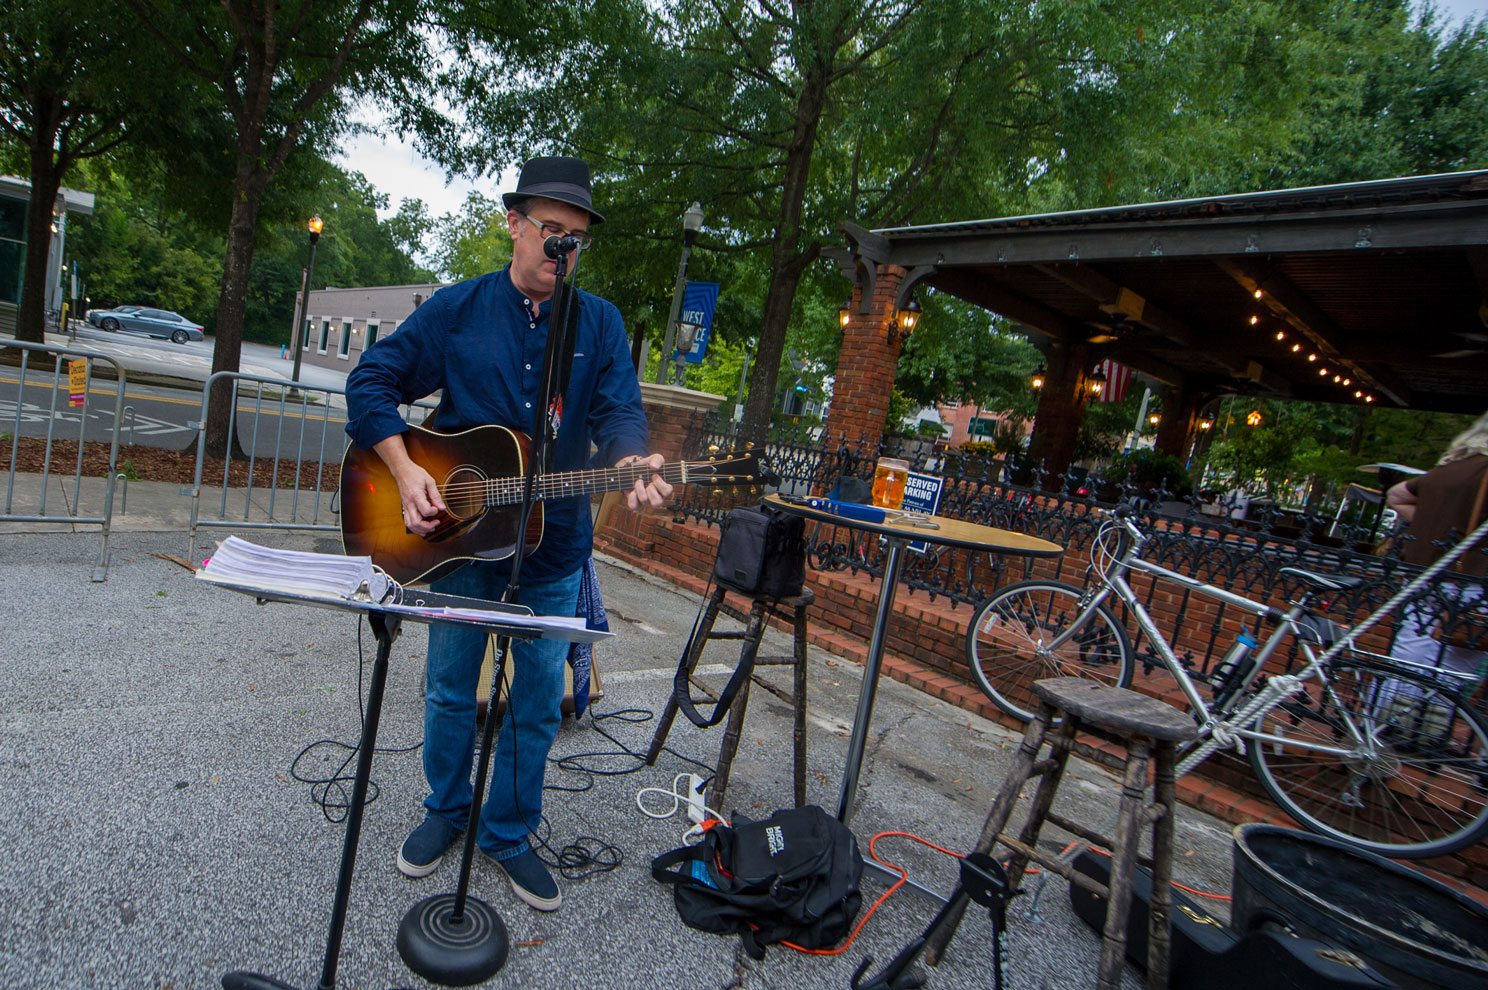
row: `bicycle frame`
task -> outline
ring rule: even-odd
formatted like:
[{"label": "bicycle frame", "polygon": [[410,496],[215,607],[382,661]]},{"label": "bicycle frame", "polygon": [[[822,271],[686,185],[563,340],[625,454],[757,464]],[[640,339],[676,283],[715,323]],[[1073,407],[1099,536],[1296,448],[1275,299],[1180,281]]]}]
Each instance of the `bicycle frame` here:
[{"label": "bicycle frame", "polygon": [[[1343,747],[1269,735],[1249,727],[1264,713],[1316,677],[1325,690],[1332,691],[1298,618],[1310,613],[1304,598],[1285,612],[1142,559],[1139,553],[1149,538],[1128,519],[1121,519],[1123,544],[1107,566],[1097,571],[1101,586],[1086,591],[1081,612],[1047,647],[1052,652],[1067,642],[1087,624],[1098,606],[1113,595],[1123,602],[1157,652],[1169,674],[1173,676],[1199,722],[1198,740],[1176,768],[1180,775],[1188,773],[1216,750],[1236,740],[1270,741],[1291,747],[1343,755],[1358,752],[1358,746],[1373,746],[1373,741],[1344,710],[1344,727],[1355,746]],[[1295,673],[1269,678],[1267,686],[1235,711],[1216,713],[1199,692],[1195,683],[1125,577],[1132,570],[1172,581],[1205,596],[1233,606],[1275,624],[1272,633],[1246,660],[1252,672],[1262,670],[1286,637],[1295,635],[1306,662]]]}]

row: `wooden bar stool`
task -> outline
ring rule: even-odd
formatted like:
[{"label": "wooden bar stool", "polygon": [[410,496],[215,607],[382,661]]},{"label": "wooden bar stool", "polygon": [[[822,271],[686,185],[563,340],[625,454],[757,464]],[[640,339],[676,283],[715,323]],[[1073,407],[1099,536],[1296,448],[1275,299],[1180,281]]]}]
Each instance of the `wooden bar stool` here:
[{"label": "wooden bar stool", "polygon": [[[975,851],[989,854],[998,842],[1012,850],[1007,873],[1009,886],[1015,889],[1030,859],[1107,900],[1097,988],[1115,990],[1120,985],[1133,880],[1144,825],[1152,825],[1153,894],[1149,915],[1147,972],[1149,989],[1168,987],[1172,864],[1174,841],[1175,772],[1177,744],[1194,739],[1197,726],[1185,713],[1148,696],[1075,677],[1044,679],[1032,684],[1040,709],[1027,728],[1006,779],[989,813]],[[1111,838],[1049,810],[1078,732],[1097,734],[1125,745],[1125,760],[1096,751],[1081,755],[1123,772],[1116,836]],[[1109,888],[1036,848],[1041,829],[1046,821],[1113,853]],[[967,898],[959,889],[952,898],[960,902],[927,939],[926,961],[936,964],[959,923]],[[1023,787],[1031,777],[1040,777],[1024,827],[1016,838],[1002,833]],[[1144,803],[1150,762],[1155,768],[1154,802]],[[1051,746],[1049,756],[1038,758],[1045,741]]]},{"label": "wooden bar stool", "polygon": [[[741,614],[724,601],[729,589],[716,584],[702,610],[697,633],[684,660],[689,682],[717,702],[719,696],[693,676],[707,642],[718,640],[741,640],[740,664],[752,658],[755,666],[794,665],[793,692],[786,693],[755,674],[743,684],[731,704],[716,770],[706,798],[708,806],[721,812],[747,706],[751,682],[761,685],[794,709],[794,797],[796,808],[806,804],[807,607],[815,600],[811,588],[803,588],[800,595],[777,599],[753,597],[748,615]],[[770,609],[786,610],[783,614],[793,625],[793,650],[790,656],[757,656]],[[670,693],[646,758],[648,765],[655,765],[678,712],[676,697]],[[719,631],[714,628],[720,610],[745,624],[743,629]]]}]

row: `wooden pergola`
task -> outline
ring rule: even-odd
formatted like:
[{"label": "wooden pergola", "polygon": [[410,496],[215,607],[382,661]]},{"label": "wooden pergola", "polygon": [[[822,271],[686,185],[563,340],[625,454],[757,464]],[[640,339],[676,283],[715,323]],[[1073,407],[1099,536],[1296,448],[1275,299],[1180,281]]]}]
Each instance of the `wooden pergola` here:
[{"label": "wooden pergola", "polygon": [[1046,356],[1048,375],[1039,400],[1034,440],[1048,467],[1061,472],[1069,463],[1091,369],[1107,357],[1130,367],[1165,394],[1159,447],[1180,451],[1206,401],[1229,394],[1479,414],[1488,408],[1488,170],[1004,218],[871,230],[844,221],[847,246],[830,251],[855,284],[829,426],[881,436],[888,394],[875,401],[900,352],[891,329],[895,313],[925,288],[949,293],[1012,320]]}]

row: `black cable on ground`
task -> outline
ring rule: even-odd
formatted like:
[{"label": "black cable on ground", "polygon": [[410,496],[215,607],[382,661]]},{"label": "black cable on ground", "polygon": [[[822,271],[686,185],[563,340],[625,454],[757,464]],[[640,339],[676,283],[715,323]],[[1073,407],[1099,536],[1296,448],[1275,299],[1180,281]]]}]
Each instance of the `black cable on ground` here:
[{"label": "black cable on ground", "polygon": [[[305,746],[292,761],[289,769],[293,780],[311,785],[311,800],[319,807],[327,821],[338,824],[345,821],[352,799],[346,786],[355,776],[346,772],[359,753],[361,733],[365,730],[366,704],[364,696],[363,673],[366,661],[362,636],[362,623],[359,617],[357,621],[359,740],[355,745],[328,738],[322,738]],[[309,776],[300,771],[300,764],[312,751],[322,747],[344,750],[348,753],[331,776]],[[406,753],[418,750],[422,746],[421,742],[405,747],[375,747],[374,753]],[[364,807],[376,801],[381,790],[374,780],[369,779]]]}]

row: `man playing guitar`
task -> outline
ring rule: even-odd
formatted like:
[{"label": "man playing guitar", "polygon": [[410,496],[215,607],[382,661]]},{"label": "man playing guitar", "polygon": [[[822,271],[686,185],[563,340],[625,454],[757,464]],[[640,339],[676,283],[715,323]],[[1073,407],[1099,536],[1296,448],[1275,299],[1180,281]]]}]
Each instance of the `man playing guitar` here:
[{"label": "man playing guitar", "polygon": [[[522,432],[533,430],[555,291],[555,261],[544,253],[544,242],[559,237],[573,263],[590,240],[589,228],[603,219],[593,208],[588,165],[580,159],[532,158],[523,166],[516,191],[504,195],[513,259],[505,269],[440,289],[391,334],[366,351],[347,379],[348,433],[356,447],[376,453],[395,481],[408,533],[436,540],[452,516],[437,479],[411,456],[398,406],[441,392],[435,420],[446,434],[494,425]],[[562,898],[556,882],[528,843],[540,820],[546,759],[560,723],[567,645],[556,641],[514,642],[510,699],[492,760],[490,792],[477,822],[477,846],[504,869],[517,896],[538,910],[556,910]],[[573,291],[569,297],[576,340],[567,387],[548,415],[558,423],[545,470],[574,472],[589,465],[592,440],[599,465],[644,465],[625,497],[630,510],[661,506],[674,490],[662,474],[664,457],[648,453],[648,429],[626,333],[616,306],[588,293]],[[447,848],[469,824],[478,683],[485,637],[476,629],[440,623],[429,628],[423,768],[431,791],[425,802],[425,817],[400,848],[397,867],[409,877],[424,877],[438,866]],[[593,533],[588,496],[548,497],[541,542],[522,562],[517,600],[539,614],[573,616]],[[506,588],[514,557],[473,560],[430,584],[436,592],[498,600]]]}]

